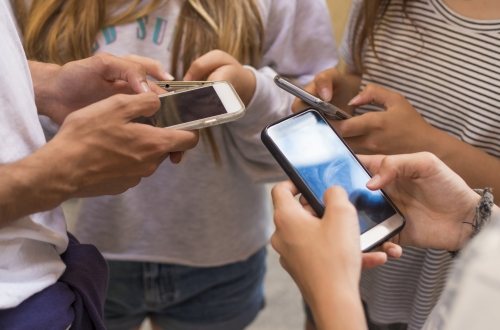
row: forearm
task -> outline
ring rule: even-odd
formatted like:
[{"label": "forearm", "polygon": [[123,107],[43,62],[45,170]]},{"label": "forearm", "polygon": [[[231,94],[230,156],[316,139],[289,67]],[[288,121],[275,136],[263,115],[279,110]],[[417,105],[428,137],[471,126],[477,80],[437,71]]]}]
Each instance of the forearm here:
[{"label": "forearm", "polygon": [[489,154],[477,148],[457,139],[442,131],[436,130],[437,132],[429,142],[428,149],[436,155],[465,180],[470,187],[477,188],[491,187],[496,198],[496,205],[500,199],[500,159]]},{"label": "forearm", "polygon": [[54,79],[56,73],[60,70],[60,66],[56,64],[51,64],[32,61],[29,61],[29,65],[32,78],[35,96],[35,100],[36,104],[39,114],[45,115],[52,118],[50,103],[53,102],[54,93],[51,89],[51,83]]},{"label": "forearm", "polygon": [[334,285],[329,289],[326,287],[319,288],[310,303],[313,313],[315,322],[317,329],[323,330],[342,329],[351,330],[358,329],[367,329],[364,313],[358,289],[349,289],[343,284]]},{"label": "forearm", "polygon": [[68,170],[68,165],[71,161],[65,156],[63,150],[59,150],[57,146],[52,145],[50,146],[46,145],[33,154],[17,162],[0,166],[0,227],[7,225],[11,222],[33,213],[45,211],[52,209],[71,196],[76,189],[72,184],[75,181],[70,177],[76,175],[76,173]]}]

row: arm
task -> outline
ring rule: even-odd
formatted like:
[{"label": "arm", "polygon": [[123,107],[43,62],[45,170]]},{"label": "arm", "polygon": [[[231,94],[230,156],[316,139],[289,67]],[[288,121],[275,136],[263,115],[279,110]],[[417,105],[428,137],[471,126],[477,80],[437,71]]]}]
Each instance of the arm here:
[{"label": "arm", "polygon": [[197,133],[163,129],[130,122],[136,117],[152,115],[159,107],[158,97],[152,93],[146,93],[139,95],[117,95],[70,114],[64,122],[58,134],[48,143],[33,154],[17,162],[0,166],[0,227],[29,214],[51,209],[70,197],[84,197],[120,193],[139,183],[142,177],[151,175],[159,164],[172,152],[178,152],[193,147],[197,141]]},{"label": "arm", "polygon": [[[288,0],[284,1],[269,1],[266,8],[261,8],[265,31],[264,52],[261,66],[256,68],[242,65],[221,55],[219,51],[210,52],[196,60],[188,71],[185,80],[198,79],[206,77],[211,80],[230,80],[247,106],[246,115],[241,119],[223,126],[226,145],[230,149],[239,168],[244,169],[256,182],[268,181],[283,177],[283,173],[261,142],[260,133],[265,126],[291,113],[291,104],[294,97],[275,86],[273,79],[277,73],[296,80],[302,84],[309,82],[315,73],[337,64],[336,47],[326,4],[321,0]],[[317,52],[311,52],[311,48],[321,50]]]},{"label": "arm", "polygon": [[[311,212],[307,205],[301,205],[295,196],[299,192],[289,181],[274,187],[272,194],[275,211],[274,218],[276,230],[270,241],[281,257],[281,263],[294,279],[311,308],[320,329],[361,329],[366,328],[358,287],[361,269],[361,254],[359,248],[359,227],[355,209],[349,201],[346,193],[340,188],[330,188],[325,195],[325,213],[320,222]],[[430,152],[406,155],[386,156],[362,156],[361,159],[371,172],[376,174],[367,185],[372,190],[384,188],[391,196],[403,213],[408,222],[395,240],[403,244],[426,248],[457,250],[467,243],[472,233],[472,226],[468,222],[472,220],[479,197],[463,180]]]},{"label": "arm", "polygon": [[300,204],[294,196],[299,192],[290,182],[284,182],[273,188],[272,195],[275,209],[274,218],[276,230],[270,241],[281,257],[280,262],[293,278],[313,312],[317,327],[321,329],[366,329],[365,319],[358,288],[361,271],[361,258],[359,236],[359,228],[356,212],[353,206],[349,203],[347,194],[340,188],[332,188],[325,193],[325,213],[321,221]]}]

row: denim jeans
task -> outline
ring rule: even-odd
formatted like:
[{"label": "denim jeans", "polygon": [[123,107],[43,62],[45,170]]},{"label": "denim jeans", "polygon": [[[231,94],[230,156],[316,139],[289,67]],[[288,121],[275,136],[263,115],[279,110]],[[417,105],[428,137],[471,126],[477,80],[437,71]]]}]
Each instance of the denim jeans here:
[{"label": "denim jeans", "polygon": [[106,325],[109,330],[118,329],[123,330],[137,328],[147,316],[152,322],[164,329],[229,330],[243,329],[252,322],[264,305],[263,283],[265,271],[266,250],[263,248],[246,260],[217,267],[193,267],[169,264],[120,261],[109,261],[110,271],[110,281],[105,308]]}]

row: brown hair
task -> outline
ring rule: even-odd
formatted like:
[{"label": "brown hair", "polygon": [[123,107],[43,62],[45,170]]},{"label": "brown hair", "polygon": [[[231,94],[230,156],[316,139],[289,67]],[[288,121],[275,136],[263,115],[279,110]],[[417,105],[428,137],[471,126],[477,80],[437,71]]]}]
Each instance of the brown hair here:
[{"label": "brown hair", "polygon": [[[130,23],[152,12],[165,2],[165,0],[151,0],[145,4],[140,0],[32,0],[31,6],[27,7],[24,0],[12,0],[17,20],[24,38],[24,45],[28,58],[41,61],[62,64],[72,60],[82,59],[91,55],[93,46],[100,29],[109,26]],[[243,64],[258,66],[262,56],[264,28],[256,0],[186,0],[183,6],[177,23],[172,53],[171,71],[179,80],[196,58],[213,49],[219,49],[227,52]],[[220,158],[211,131],[205,130],[204,136],[209,141],[216,161]],[[129,6],[123,6],[129,1]]]},{"label": "brown hair", "polygon": [[[351,45],[355,68],[359,72],[363,72],[364,68],[363,63],[363,50],[367,42],[378,58],[374,38],[374,34],[377,28],[377,24],[384,16],[392,0],[364,0],[360,11],[355,19],[355,23],[353,33],[353,39]],[[403,0],[403,14],[407,19],[408,17],[406,10],[407,4],[409,0]]]}]

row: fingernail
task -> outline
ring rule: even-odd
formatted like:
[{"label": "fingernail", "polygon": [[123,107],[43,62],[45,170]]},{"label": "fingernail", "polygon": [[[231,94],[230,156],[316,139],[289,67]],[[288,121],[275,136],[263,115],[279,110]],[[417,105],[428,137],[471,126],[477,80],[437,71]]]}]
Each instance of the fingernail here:
[{"label": "fingernail", "polygon": [[142,82],[141,85],[142,88],[145,93],[150,92],[151,90],[147,82]]},{"label": "fingernail", "polygon": [[319,94],[322,100],[327,102],[331,101],[331,97],[332,98],[330,94],[331,94],[329,89],[325,87],[326,88],[322,88],[319,90]]},{"label": "fingernail", "polygon": [[354,98],[349,101],[348,105],[350,106],[358,104],[361,100],[361,95],[357,94]]},{"label": "fingernail", "polygon": [[164,78],[165,80],[169,80],[170,81],[175,80],[174,75],[173,77],[170,73],[166,72],[164,74]]},{"label": "fingernail", "polygon": [[380,179],[380,175],[377,174],[371,178],[367,183],[367,186],[371,187],[375,186],[379,183],[381,178]]}]

